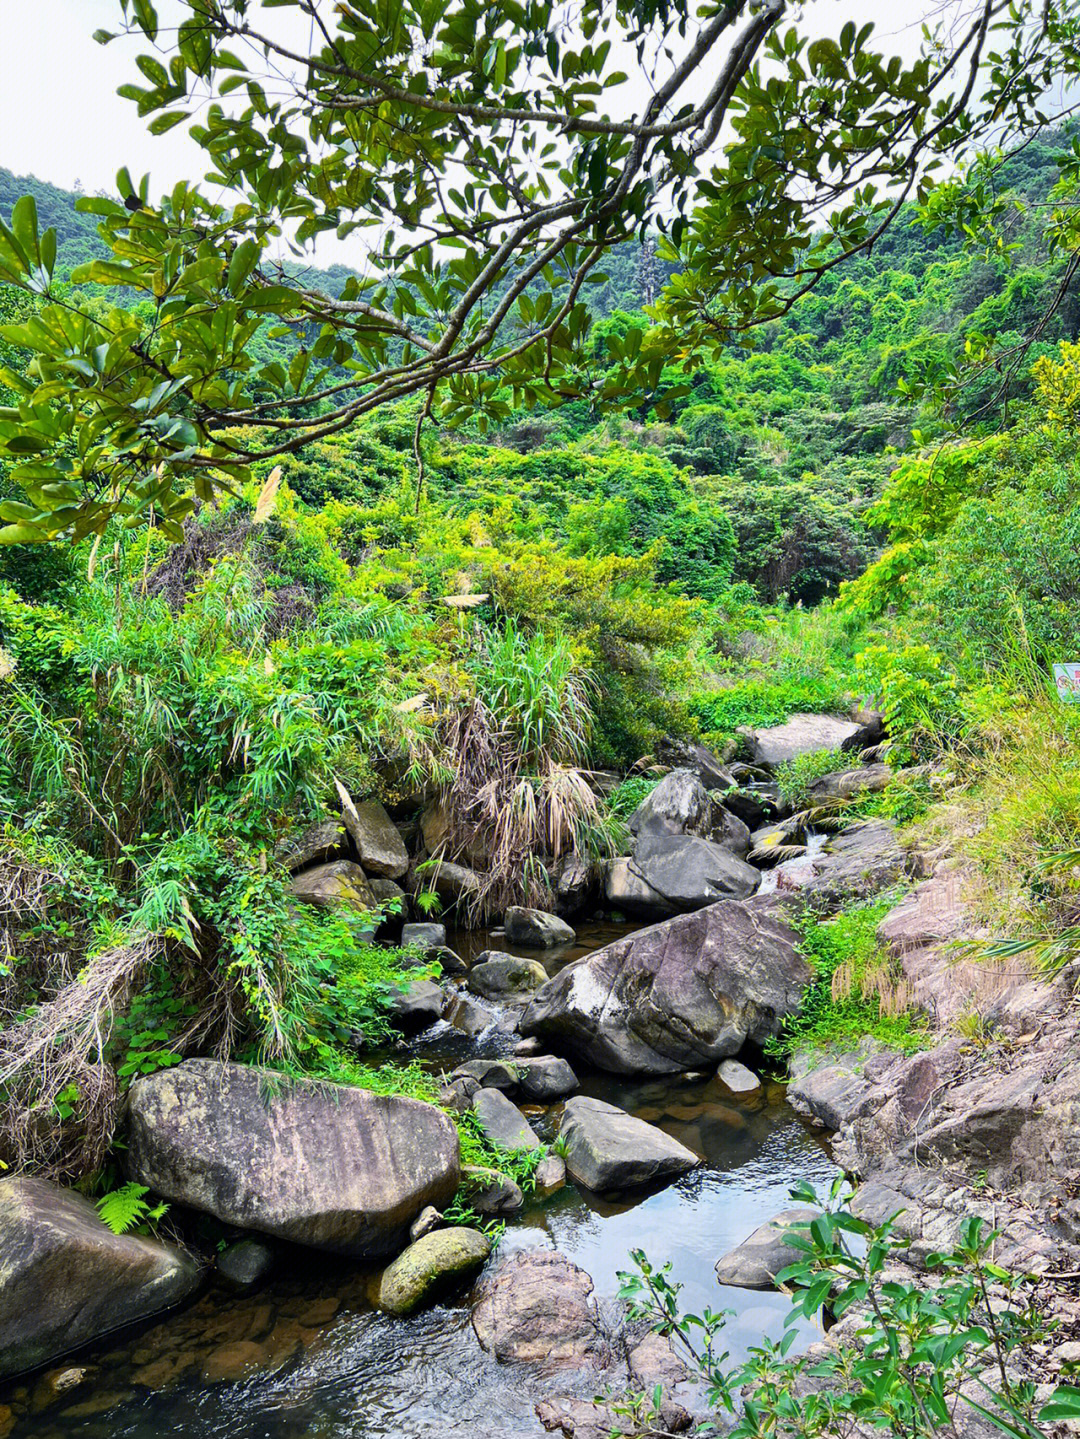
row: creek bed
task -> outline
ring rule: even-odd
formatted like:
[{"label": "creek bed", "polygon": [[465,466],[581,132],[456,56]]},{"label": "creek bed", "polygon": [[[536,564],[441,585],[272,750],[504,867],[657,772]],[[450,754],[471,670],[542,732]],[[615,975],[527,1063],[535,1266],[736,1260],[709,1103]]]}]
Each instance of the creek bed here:
[{"label": "creek bed", "polygon": [[[371,1272],[339,1258],[295,1250],[279,1263],[270,1282],[251,1295],[235,1296],[214,1285],[192,1305],[55,1365],[88,1369],[83,1384],[50,1398],[39,1375],[0,1389],[0,1402],[23,1412],[13,1431],[14,1439],[404,1439],[539,1439],[533,1405],[561,1387],[540,1365],[502,1365],[481,1351],[471,1328],[467,1302],[437,1307],[405,1320],[374,1312],[369,1299]],[[501,1249],[557,1247],[593,1277],[601,1303],[612,1304],[631,1249],[642,1248],[654,1262],[670,1260],[687,1309],[732,1309],[724,1344],[737,1361],[766,1334],[779,1338],[790,1302],[780,1295],[718,1287],[712,1268],[717,1258],[789,1202],[789,1187],[802,1178],[823,1186],[837,1172],[820,1135],[807,1128],[786,1104],[782,1086],[772,1084],[740,1101],[714,1078],[626,1080],[583,1071],[581,1089],[658,1125],[704,1158],[703,1166],[658,1192],[599,1197],[568,1186],[543,1200],[532,1200],[507,1225]],[[472,1055],[506,1051],[516,1037],[493,1025],[479,1040],[466,1043],[445,1025],[405,1053],[441,1067]],[[626,926],[583,926],[574,950],[544,957],[550,970],[627,932]],[[469,953],[503,944],[497,936],[470,936]],[[554,1119],[546,1114],[533,1120],[542,1138],[552,1138]]]}]

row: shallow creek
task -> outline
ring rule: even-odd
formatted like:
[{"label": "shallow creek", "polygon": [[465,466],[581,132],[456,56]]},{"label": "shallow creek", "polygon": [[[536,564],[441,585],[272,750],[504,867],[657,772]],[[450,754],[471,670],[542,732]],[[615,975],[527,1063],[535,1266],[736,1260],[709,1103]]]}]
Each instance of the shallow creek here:
[{"label": "shallow creek", "polygon": [[[164,1439],[465,1439],[537,1439],[540,1430],[532,1409],[538,1399],[566,1389],[541,1366],[500,1365],[482,1352],[471,1329],[466,1298],[401,1321],[376,1312],[369,1302],[370,1273],[346,1261],[296,1250],[280,1260],[270,1281],[252,1295],[236,1296],[212,1284],[193,1305],[62,1361],[59,1368],[87,1369],[83,1382],[57,1396],[38,1375],[0,1390],[0,1406],[12,1406],[16,1439]],[[507,1226],[501,1248],[558,1247],[592,1276],[602,1304],[612,1304],[631,1248],[643,1248],[653,1261],[671,1260],[687,1309],[732,1309],[725,1340],[735,1360],[766,1335],[779,1336],[789,1304],[782,1296],[719,1287],[712,1269],[717,1258],[789,1202],[788,1187],[799,1178],[823,1184],[836,1172],[826,1148],[786,1104],[779,1084],[740,1102],[715,1079],[627,1081],[579,1070],[583,1090],[655,1123],[703,1157],[702,1167],[660,1192],[597,1197],[568,1186],[542,1201],[532,1200]],[[397,1054],[445,1069],[472,1056],[511,1052],[516,1036],[499,1027],[494,1006],[492,1026],[474,1041],[442,1024]],[[626,926],[594,924],[581,927],[578,947],[543,957],[550,971],[628,932]],[[503,948],[501,935],[451,935],[451,944],[468,958],[486,947]],[[543,1140],[554,1138],[555,1112],[525,1110]]]}]

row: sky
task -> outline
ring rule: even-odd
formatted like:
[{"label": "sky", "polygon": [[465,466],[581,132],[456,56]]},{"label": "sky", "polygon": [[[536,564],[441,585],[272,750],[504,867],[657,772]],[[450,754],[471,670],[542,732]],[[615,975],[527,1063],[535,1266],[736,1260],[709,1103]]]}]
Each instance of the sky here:
[{"label": "sky", "polygon": [[[115,175],[125,165],[136,180],[146,172],[151,175],[150,196],[164,193],[179,179],[200,180],[208,168],[205,156],[181,125],[162,137],[150,136],[132,104],[115,94],[119,84],[141,81],[133,63],[140,46],[126,39],[102,47],[91,38],[97,28],[118,28],[118,0],[0,0],[0,166],[72,189],[77,181],[86,192],[115,191]],[[879,43],[909,58],[918,51],[918,24],[928,12],[939,9],[935,0],[808,0],[803,7],[808,28],[834,32],[849,18],[861,24],[874,19]],[[321,263],[357,260],[332,239],[319,243]],[[172,0],[158,0],[159,13],[165,21]]]}]

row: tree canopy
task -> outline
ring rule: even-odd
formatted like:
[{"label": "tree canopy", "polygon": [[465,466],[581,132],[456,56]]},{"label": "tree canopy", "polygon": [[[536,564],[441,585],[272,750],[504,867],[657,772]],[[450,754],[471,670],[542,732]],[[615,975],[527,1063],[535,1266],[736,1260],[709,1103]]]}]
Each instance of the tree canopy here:
[{"label": "tree canopy", "polygon": [[[1022,140],[1055,116],[1044,97],[1080,69],[1076,0],[984,0],[943,18],[928,4],[923,51],[911,61],[876,48],[871,24],[818,34],[819,5],[789,23],[783,0],[692,6],[688,0],[587,0],[572,21],[534,0],[423,0],[326,4],[312,0],[174,0],[182,21],[165,28],[149,0],[117,0],[119,28],[152,46],[137,62],[143,83],[122,88],[158,134],[186,121],[212,164],[207,191],[183,182],[159,202],[121,170],[120,201],[84,196],[112,255],[77,268],[72,278],[121,289],[112,306],[57,286],[55,233],[40,232],[33,198],[20,199],[0,233],[0,278],[35,296],[34,312],[0,332],[32,357],[27,370],[0,373],[16,402],[0,412],[0,448],[24,497],[0,505],[4,543],[99,535],[114,515],[135,526],[151,516],[173,538],[196,503],[248,478],[252,464],[338,432],[389,400],[415,399],[417,456],[424,419],[504,418],[515,408],[586,398],[595,411],[644,397],[664,405],[665,363],[693,368],[702,354],[784,314],[844,258],[870,249],[913,197],[933,224],[959,219],[977,239],[995,214],[994,159],[984,160],[966,188],[941,167],[976,147]],[[660,232],[659,258],[677,270],[652,312],[653,332],[632,328],[591,346],[585,291],[614,245]],[[363,229],[371,238],[368,268],[330,295],[271,258],[281,235],[300,248],[328,231],[344,236]],[[293,337],[287,364],[253,343],[264,335]],[[1070,206],[1050,237],[1074,249]]]}]

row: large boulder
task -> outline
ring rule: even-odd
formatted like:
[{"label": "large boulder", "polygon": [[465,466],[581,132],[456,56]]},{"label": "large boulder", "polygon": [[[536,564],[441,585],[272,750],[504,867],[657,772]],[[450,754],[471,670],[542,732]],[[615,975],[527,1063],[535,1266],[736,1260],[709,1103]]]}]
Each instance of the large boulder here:
[{"label": "large boulder", "polygon": [[634,869],[629,858],[623,857],[611,861],[608,866],[605,879],[605,897],[610,905],[628,916],[653,920],[663,919],[676,913],[675,907],[642,879]]},{"label": "large boulder", "polygon": [[515,1252],[483,1281],[471,1321],[481,1346],[501,1361],[543,1361],[547,1364],[583,1363],[601,1344],[601,1329],[590,1276],[556,1250]]},{"label": "large boulder", "polygon": [[793,715],[783,724],[765,729],[753,731],[750,741],[753,762],[760,765],[776,766],[805,754],[826,750],[835,750],[859,732],[860,725],[842,717],[802,713]]},{"label": "large boulder", "polygon": [[746,899],[756,891],[760,883],[760,872],[721,845],[700,837],[663,834],[645,834],[636,840],[630,867],[650,889],[661,895],[677,911],[700,909],[723,899]]},{"label": "large boulder", "polygon": [[344,807],[344,821],[354,844],[362,866],[367,873],[395,880],[405,875],[409,866],[409,857],[401,836],[381,803],[373,798]]},{"label": "large boulder", "polygon": [[366,911],[376,908],[377,901],[364,872],[356,863],[346,860],[335,860],[305,870],[295,875],[289,886],[294,899],[325,909],[334,909],[342,906]]},{"label": "large boulder", "polygon": [[402,946],[416,946],[426,951],[444,949],[447,944],[447,933],[445,924],[434,922],[414,922],[404,924],[402,928],[401,941]]},{"label": "large boulder", "polygon": [[713,803],[705,786],[699,778],[688,769],[676,769],[667,774],[646,797],[629,818],[628,827],[633,835],[708,835],[712,826]]},{"label": "large boulder", "polygon": [[533,1150],[541,1148],[540,1141],[524,1116],[502,1091],[494,1088],[481,1088],[472,1097],[472,1107],[480,1126],[488,1140],[501,1148],[513,1150]]},{"label": "large boulder", "polygon": [[812,974],[798,951],[798,936],[763,898],[745,902],[725,901],[632,934],[564,968],[535,994],[521,1018],[521,1033],[555,1041],[600,1068],[623,1074],[662,1074],[715,1066],[721,1059],[736,1055],[748,1039],[758,1044],[779,1031],[783,1019],[797,1011]]},{"label": "large boulder", "polygon": [[498,999],[521,997],[530,994],[546,982],[548,975],[542,964],[534,960],[517,957],[496,951],[484,951],[469,971],[467,983],[469,989],[485,998]]},{"label": "large boulder", "polygon": [[396,1315],[407,1315],[450,1289],[481,1268],[490,1254],[490,1242],[480,1231],[463,1227],[436,1229],[415,1241],[392,1262],[382,1275],[378,1293],[378,1303],[381,1308]]},{"label": "large boulder", "polygon": [[511,905],[506,912],[504,922],[506,938],[509,943],[529,948],[540,949],[554,948],[575,943],[576,935],[571,926],[557,916],[537,909]]},{"label": "large boulder", "polygon": [[203,1060],[192,1060],[135,1082],[130,1093],[128,1173],[168,1199],[214,1215],[223,1222],[322,1249],[362,1256],[379,1256],[395,1251],[422,1207],[447,1203],[456,1191],[460,1175],[459,1138],[451,1119],[433,1105],[395,1095],[378,1095],[357,1088],[293,1079],[254,1067]]},{"label": "large boulder", "polygon": [[30,1177],[0,1178],[0,1379],[31,1369],[120,1327],[141,1320],[185,1299],[200,1281],[200,1267],[182,1250],[159,1242],[110,1232],[86,1198],[41,1179]]},{"label": "large boulder", "polygon": [[755,1230],[747,1239],[720,1258],[715,1266],[718,1282],[723,1285],[752,1289],[774,1289],[776,1274],[803,1258],[803,1251],[785,1242],[784,1235],[791,1232],[804,1234],[811,1221],[819,1216],[819,1210],[804,1207],[785,1210]]},{"label": "large boulder", "polygon": [[740,859],[746,859],[752,845],[752,838],[749,826],[732,811],[724,806],[713,806],[713,824],[710,837]]},{"label": "large boulder", "polygon": [[625,1189],[670,1180],[696,1167],[699,1161],[694,1153],[655,1126],[633,1116],[620,1108],[587,1096],[577,1096],[566,1103],[560,1125],[560,1138],[565,1142],[564,1157],[568,1174],[584,1188],[597,1192]]},{"label": "large boulder", "polygon": [[723,791],[731,787],[735,782],[732,772],[716,754],[702,744],[669,738],[658,740],[655,749],[656,758],[663,764],[689,770],[702,782],[706,789]]}]

